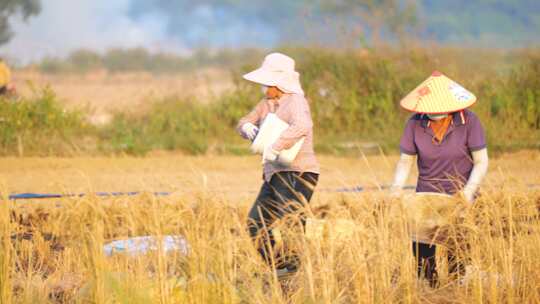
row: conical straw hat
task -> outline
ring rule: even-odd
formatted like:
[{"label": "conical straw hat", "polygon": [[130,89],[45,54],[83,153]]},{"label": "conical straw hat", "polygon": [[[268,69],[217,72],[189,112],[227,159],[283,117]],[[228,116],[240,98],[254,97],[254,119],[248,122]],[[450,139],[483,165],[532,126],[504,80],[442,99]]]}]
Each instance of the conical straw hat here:
[{"label": "conical straw hat", "polygon": [[404,98],[399,104],[406,110],[418,113],[431,114],[440,114],[456,112],[468,108],[476,102],[476,97],[470,92],[438,71],[434,71],[432,75]]}]

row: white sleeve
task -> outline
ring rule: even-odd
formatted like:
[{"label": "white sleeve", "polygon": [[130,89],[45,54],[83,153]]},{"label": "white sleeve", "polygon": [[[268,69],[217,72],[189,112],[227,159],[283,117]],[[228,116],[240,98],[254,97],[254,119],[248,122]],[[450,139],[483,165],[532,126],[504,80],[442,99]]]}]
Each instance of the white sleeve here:
[{"label": "white sleeve", "polygon": [[396,193],[403,189],[410,173],[412,166],[414,160],[416,156],[402,153],[396,167],[395,171],[394,180],[390,189],[391,193]]},{"label": "white sleeve", "polygon": [[474,165],[470,176],[463,190],[463,193],[466,199],[470,202],[472,202],[477,191],[479,186],[487,173],[489,160],[488,155],[487,148],[485,148],[480,150],[472,152],[472,156]]}]

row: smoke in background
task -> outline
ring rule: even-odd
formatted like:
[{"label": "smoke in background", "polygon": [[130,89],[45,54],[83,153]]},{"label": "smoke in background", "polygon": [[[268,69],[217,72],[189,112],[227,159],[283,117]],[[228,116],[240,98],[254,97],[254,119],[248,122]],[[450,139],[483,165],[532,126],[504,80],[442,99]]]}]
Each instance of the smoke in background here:
[{"label": "smoke in background", "polygon": [[[272,1],[254,0],[101,0],[83,1],[61,0],[42,0],[43,12],[26,24],[16,19],[12,20],[15,37],[8,45],[2,46],[0,53],[23,62],[40,59],[45,56],[62,57],[76,49],[85,48],[100,51],[116,47],[126,48],[143,47],[156,52],[169,52],[189,54],[192,49],[202,47],[215,48],[270,47],[283,43],[301,44],[308,43],[343,46],[343,41],[352,40],[354,44],[369,35],[373,26],[381,26],[381,38],[392,39],[390,33],[399,21],[414,24],[415,28],[422,27],[415,36],[462,45],[471,43],[486,46],[525,46],[538,43],[540,39],[540,0],[465,0],[443,1],[434,0],[412,1],[405,0],[399,1],[382,0],[375,3],[414,3],[413,7],[398,7],[393,14],[385,8],[376,14],[366,13],[359,1],[325,0],[276,0]],[[362,26],[372,26],[365,31]]]},{"label": "smoke in background", "polygon": [[[57,0],[48,0],[43,2],[43,12],[26,23],[16,19],[12,20],[13,29],[16,34],[13,40],[1,48],[0,52],[11,58],[23,63],[49,56],[54,57],[62,57],[77,49],[85,48],[100,51],[115,47],[126,48],[143,47],[156,52],[170,52],[186,54],[193,48],[204,47],[269,47],[284,40],[281,31],[286,24],[291,25],[295,24],[297,10],[287,11],[291,4],[274,3],[268,8],[261,3],[255,6],[246,5],[242,10],[235,6],[191,1],[100,0],[86,1]],[[294,27],[288,33],[292,35]]]},{"label": "smoke in background", "polygon": [[43,4],[43,9],[40,15],[25,23],[17,19],[12,21],[15,37],[11,42],[1,48],[1,53],[22,62],[26,62],[39,59],[45,56],[61,57],[76,49],[85,48],[101,51],[113,47],[123,47],[127,48],[142,46],[154,50],[166,51],[185,52],[182,42],[167,34],[166,25],[166,16],[149,13],[136,19],[130,18],[131,0],[116,0],[112,1],[104,0],[81,1],[63,0],[46,0]]}]

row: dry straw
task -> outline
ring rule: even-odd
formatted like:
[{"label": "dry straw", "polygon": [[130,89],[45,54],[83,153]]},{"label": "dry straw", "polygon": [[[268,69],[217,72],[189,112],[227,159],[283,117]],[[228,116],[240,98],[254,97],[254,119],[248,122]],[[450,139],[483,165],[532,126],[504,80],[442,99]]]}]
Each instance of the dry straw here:
[{"label": "dry straw", "polygon": [[[459,217],[451,215],[444,232],[446,238],[438,253],[440,286],[432,289],[422,280],[417,278],[406,213],[395,210],[400,201],[386,199],[385,195],[369,194],[332,195],[307,210],[311,224],[324,223],[321,235],[311,232],[306,235],[286,225],[279,226],[283,243],[278,249],[300,256],[301,266],[297,273],[281,279],[259,257],[245,229],[248,202],[232,202],[203,193],[190,200],[156,198],[144,195],[138,197],[107,199],[92,197],[62,201],[60,206],[53,204],[12,204],[4,201],[0,208],[0,225],[3,247],[0,253],[0,273],[2,298],[4,302],[23,303],[47,302],[52,303],[368,303],[416,303],[424,301],[443,303],[455,302],[468,303],[492,302],[535,303],[540,301],[540,292],[536,287],[540,277],[540,226],[537,221],[540,193],[528,192],[524,193],[497,192],[484,196],[473,206],[460,213]],[[103,254],[102,245],[107,241],[139,235],[183,235],[190,242],[190,254],[166,253],[161,248],[148,254],[134,257],[120,254],[109,258]],[[445,260],[446,248],[451,249],[466,263],[468,271],[465,277],[449,277]],[[23,233],[27,239],[11,237]]]}]

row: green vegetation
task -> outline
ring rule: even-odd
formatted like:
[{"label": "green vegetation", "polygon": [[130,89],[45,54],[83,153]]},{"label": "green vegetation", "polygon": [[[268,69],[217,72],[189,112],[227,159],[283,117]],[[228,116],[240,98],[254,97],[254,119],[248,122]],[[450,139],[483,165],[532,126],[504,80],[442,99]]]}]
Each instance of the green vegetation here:
[{"label": "green vegetation", "polygon": [[[478,95],[479,102],[473,109],[480,117],[487,131],[490,146],[496,150],[528,148],[537,148],[540,140],[540,56],[535,52],[518,52],[510,56],[482,51],[462,51],[442,49],[437,57],[422,50],[396,52],[389,50],[370,53],[348,52],[337,52],[330,50],[287,49],[286,52],[299,59],[299,64],[306,93],[311,103],[319,151],[339,152],[339,144],[345,142],[374,141],[387,150],[395,150],[405,121],[411,115],[398,109],[398,101],[436,69],[440,69]],[[111,136],[114,151],[125,151],[131,153],[142,153],[154,148],[175,150],[179,149],[192,153],[211,152],[236,152],[235,147],[241,145],[241,141],[234,133],[234,128],[239,118],[247,113],[261,97],[256,86],[239,81],[236,91],[221,96],[214,103],[168,99],[158,103],[146,115],[129,117],[123,114],[116,117],[107,134]],[[496,64],[485,64],[491,60],[498,60]],[[244,72],[255,66],[243,68]]]},{"label": "green vegetation", "polygon": [[22,155],[26,153],[42,155],[71,155],[79,153],[86,136],[91,136],[92,128],[85,122],[83,113],[76,111],[65,111],[58,102],[53,90],[45,89],[32,100],[19,100],[15,102],[9,99],[0,99],[0,155]]},{"label": "green vegetation", "polygon": [[[515,51],[510,53],[484,50],[459,50],[446,48],[395,50],[390,49],[338,51],[326,49],[283,49],[297,59],[305,90],[310,101],[314,119],[317,149],[322,152],[339,153],[339,143],[374,141],[387,151],[395,151],[405,122],[410,114],[399,110],[398,101],[435,70],[440,70],[476,94],[480,101],[473,108],[485,126],[491,148],[500,151],[525,148],[539,148],[540,138],[540,54],[537,50]],[[246,60],[253,63],[234,72],[238,77],[235,90],[217,97],[212,103],[193,99],[168,98],[157,102],[145,113],[121,113],[116,115],[111,123],[102,127],[88,127],[81,114],[61,111],[52,93],[48,90],[34,101],[24,101],[18,104],[2,103],[1,113],[7,119],[0,131],[1,153],[11,154],[17,151],[17,136],[21,136],[25,152],[38,154],[73,153],[73,147],[92,153],[125,153],[141,155],[151,150],[180,150],[190,154],[213,153],[245,153],[248,146],[235,133],[234,128],[239,118],[247,113],[262,96],[258,87],[238,79],[243,72],[255,67],[255,60]]]}]

